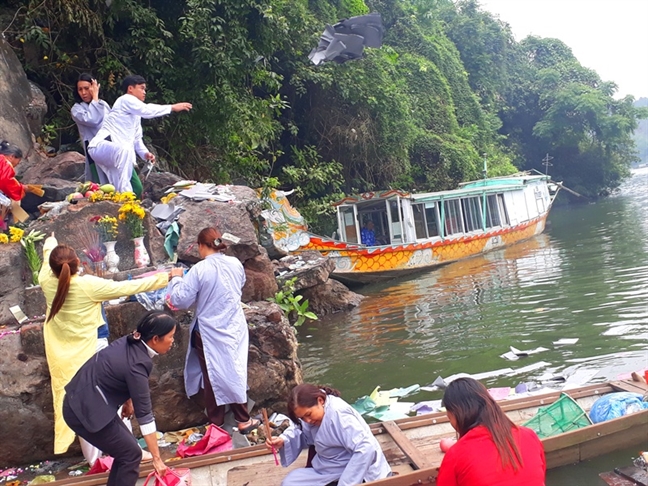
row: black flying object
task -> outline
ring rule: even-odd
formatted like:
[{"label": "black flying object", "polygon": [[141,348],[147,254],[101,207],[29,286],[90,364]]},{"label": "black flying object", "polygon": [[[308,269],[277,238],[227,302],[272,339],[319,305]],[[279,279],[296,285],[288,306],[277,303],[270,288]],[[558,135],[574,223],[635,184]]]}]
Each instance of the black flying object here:
[{"label": "black flying object", "polygon": [[333,61],[340,63],[355,59],[361,58],[365,46],[379,48],[382,44],[383,30],[382,19],[380,13],[372,13],[367,15],[353,17],[340,21],[333,26],[327,25],[320,39],[318,46],[312,50],[308,57],[316,65],[326,61]]}]

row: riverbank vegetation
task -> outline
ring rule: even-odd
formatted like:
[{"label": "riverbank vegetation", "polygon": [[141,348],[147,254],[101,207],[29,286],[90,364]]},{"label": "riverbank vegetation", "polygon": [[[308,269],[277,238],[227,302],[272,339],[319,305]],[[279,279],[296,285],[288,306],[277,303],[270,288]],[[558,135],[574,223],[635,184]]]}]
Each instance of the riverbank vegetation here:
[{"label": "riverbank vegetation", "polygon": [[[614,100],[615,86],[580,64],[567,45],[556,39],[528,38],[516,43],[508,26],[481,9],[474,0],[120,0],[11,0],[0,12],[0,27],[23,61],[28,77],[45,90],[50,110],[45,133],[50,144],[58,148],[76,141],[76,131],[69,117],[75,80],[80,72],[91,70],[101,83],[103,98],[112,103],[117,98],[119,81],[129,72],[147,77],[150,102],[192,101],[194,108],[191,114],[146,123],[146,137],[173,170],[191,178],[258,185],[268,178],[298,192],[294,202],[319,231],[333,199],[345,193],[393,187],[408,190],[439,190],[452,188],[460,181],[480,177],[484,158],[488,158],[489,176],[534,168],[544,172],[542,160],[548,152],[552,157],[550,175],[583,194],[596,197],[618,187],[636,156],[632,135],[639,113],[630,97]],[[312,65],[307,57],[327,23],[373,11],[381,12],[385,27],[384,46],[379,49],[367,49],[365,59],[340,64]]]}]

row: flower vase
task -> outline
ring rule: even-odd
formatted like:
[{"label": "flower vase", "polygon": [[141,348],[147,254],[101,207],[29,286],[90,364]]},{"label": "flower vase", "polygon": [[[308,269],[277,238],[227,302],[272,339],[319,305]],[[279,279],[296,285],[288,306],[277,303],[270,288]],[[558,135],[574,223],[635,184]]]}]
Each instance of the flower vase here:
[{"label": "flower vase", "polygon": [[144,244],[144,237],[133,238],[134,246],[134,259],[135,263],[138,268],[142,268],[147,267],[150,263],[150,258]]},{"label": "flower vase", "polygon": [[104,243],[106,250],[106,254],[103,261],[106,263],[107,269],[107,273],[115,274],[119,271],[118,267],[120,260],[118,255],[115,250],[116,241],[108,241]]}]

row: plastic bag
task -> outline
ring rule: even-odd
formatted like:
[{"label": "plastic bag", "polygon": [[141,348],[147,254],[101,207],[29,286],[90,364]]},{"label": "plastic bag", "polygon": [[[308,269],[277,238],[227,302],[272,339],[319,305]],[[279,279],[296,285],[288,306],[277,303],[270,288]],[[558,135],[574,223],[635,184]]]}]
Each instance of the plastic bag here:
[{"label": "plastic bag", "polygon": [[232,439],[226,431],[215,425],[211,424],[207,428],[204,437],[192,445],[187,445],[187,439],[183,440],[178,446],[177,451],[177,455],[181,458],[209,454],[230,450],[233,448]]},{"label": "plastic bag", "polygon": [[605,395],[599,398],[593,405],[590,411],[590,417],[593,423],[598,423],[616,418],[646,409],[648,409],[648,402],[643,402],[640,394],[628,392],[618,392]]},{"label": "plastic bag", "polygon": [[192,486],[190,469],[184,468],[180,468],[176,469],[172,468],[168,468],[165,477],[162,479],[156,471],[151,472],[142,486],[147,486],[151,478],[155,479],[152,486]]},{"label": "plastic bag", "polygon": [[102,456],[97,459],[87,473],[87,475],[103,473],[104,472],[110,471],[114,460],[111,456]]}]

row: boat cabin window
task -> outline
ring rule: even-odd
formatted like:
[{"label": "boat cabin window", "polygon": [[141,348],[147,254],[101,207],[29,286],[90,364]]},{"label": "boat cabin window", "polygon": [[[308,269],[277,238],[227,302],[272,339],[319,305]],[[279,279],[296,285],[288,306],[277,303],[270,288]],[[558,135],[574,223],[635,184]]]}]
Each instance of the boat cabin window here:
[{"label": "boat cabin window", "polygon": [[[388,234],[388,227],[386,210],[383,207],[379,209],[361,210],[358,213],[361,226],[361,244],[383,245],[387,244],[389,239]],[[368,222],[374,223],[369,231],[373,231],[374,238],[373,239],[373,244],[363,240],[362,235],[362,228],[368,228]]]},{"label": "boat cabin window", "polygon": [[435,202],[412,204],[416,236],[417,239],[424,239],[436,236],[439,236],[437,211]]},{"label": "boat cabin window", "polygon": [[387,202],[389,209],[389,213],[391,224],[391,243],[403,243],[403,231],[401,221],[400,209],[400,205],[398,200],[389,200]]},{"label": "boat cabin window", "polygon": [[453,200],[448,200],[444,201],[445,219],[445,234],[450,235],[464,232],[462,217],[460,199],[455,199]]},{"label": "boat cabin window", "polygon": [[461,200],[462,204],[465,228],[467,232],[477,231],[482,229],[481,203],[479,197],[469,197]]},{"label": "boat cabin window", "polygon": [[502,225],[509,225],[510,221],[508,213],[506,207],[503,194],[497,194],[497,201],[501,220],[500,223]]},{"label": "boat cabin window", "polygon": [[497,195],[487,195],[486,218],[486,227],[489,228],[500,226],[502,226],[498,208]]},{"label": "boat cabin window", "polygon": [[359,243],[356,227],[355,215],[353,206],[347,206],[339,209],[340,221],[340,225],[342,232],[341,236],[342,240],[351,243]]}]

